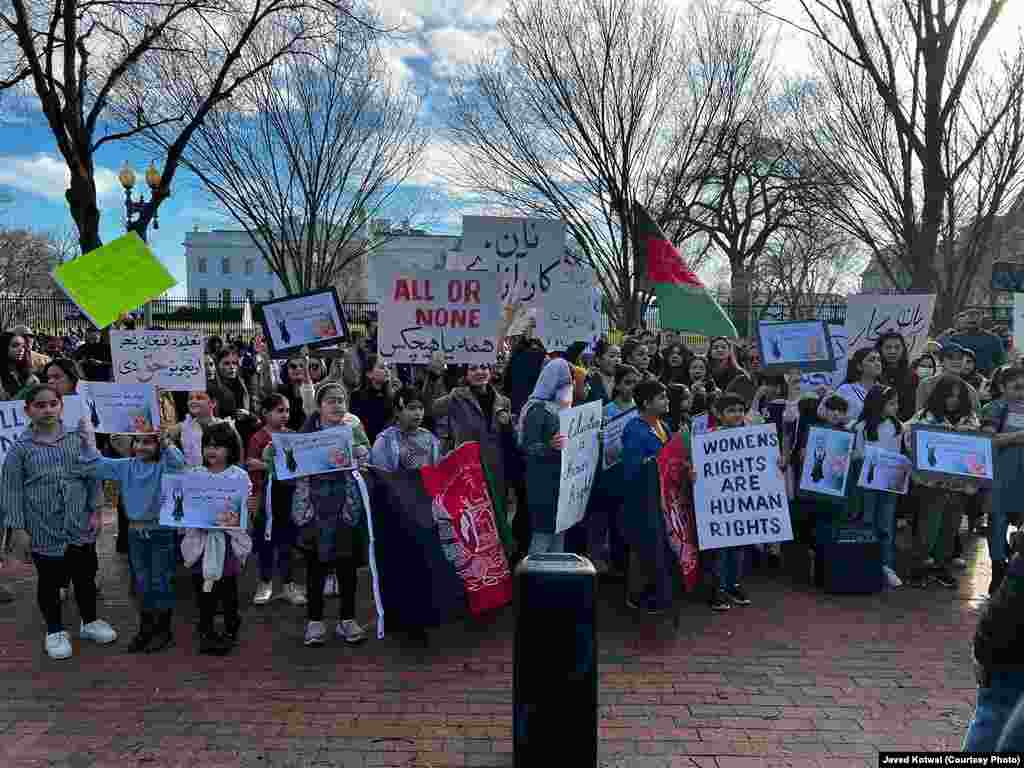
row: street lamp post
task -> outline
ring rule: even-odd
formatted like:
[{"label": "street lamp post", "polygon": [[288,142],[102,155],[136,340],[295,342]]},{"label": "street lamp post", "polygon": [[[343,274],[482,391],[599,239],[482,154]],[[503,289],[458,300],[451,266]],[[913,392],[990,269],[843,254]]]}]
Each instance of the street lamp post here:
[{"label": "street lamp post", "polygon": [[[151,162],[145,173],[145,181],[150,190],[150,199],[146,201],[144,193],[140,193],[137,201],[133,199],[132,192],[136,182],[136,174],[126,161],[119,172],[118,178],[125,191],[126,230],[130,232],[134,231],[143,241],[147,241],[147,223],[152,218],[154,230],[159,228],[156,193],[161,183],[161,174]],[[144,307],[144,322],[146,329],[152,326],[152,303],[147,301]]]}]

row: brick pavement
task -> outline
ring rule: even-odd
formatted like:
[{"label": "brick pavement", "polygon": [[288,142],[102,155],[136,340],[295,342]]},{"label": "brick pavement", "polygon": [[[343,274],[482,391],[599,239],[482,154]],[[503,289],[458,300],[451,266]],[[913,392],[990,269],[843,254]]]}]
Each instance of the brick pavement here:
[{"label": "brick pavement", "polygon": [[[318,650],[302,647],[303,611],[280,602],[264,607],[246,606],[240,650],[224,660],[195,655],[190,586],[182,583],[176,648],[157,656],[126,655],[123,646],[135,628],[124,558],[113,554],[110,534],[101,541],[102,612],[123,636],[114,647],[78,646],[72,659],[56,663],[45,658],[31,567],[20,565],[0,571],[0,578],[18,592],[18,602],[0,608],[0,767],[169,766],[313,766],[434,768],[512,765],[512,643],[514,623],[511,607],[486,624],[459,623],[434,632],[432,649],[414,652],[389,637],[354,649],[333,642]],[[973,537],[967,547],[972,563],[959,591],[905,589],[873,597],[832,597],[790,585],[779,572],[757,575],[748,586],[755,605],[714,616],[701,602],[687,602],[678,633],[669,621],[638,620],[621,607],[621,586],[603,587],[599,618],[601,728],[600,763],[603,768],[867,768],[879,749],[957,749],[972,710],[974,686],[969,663],[969,641],[989,573],[984,541]],[[359,617],[373,616],[366,579],[362,579]],[[78,627],[73,600],[64,611],[70,627]],[[244,598],[252,599],[251,564]]]}]

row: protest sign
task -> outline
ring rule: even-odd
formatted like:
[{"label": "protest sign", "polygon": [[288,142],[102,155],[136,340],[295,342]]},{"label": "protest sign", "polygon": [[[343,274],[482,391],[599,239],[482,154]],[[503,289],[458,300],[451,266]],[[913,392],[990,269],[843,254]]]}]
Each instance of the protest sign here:
[{"label": "protest sign", "polygon": [[971,480],[982,486],[990,486],[994,478],[994,468],[992,438],[991,434],[976,432],[960,432],[916,424],[912,426],[911,440],[914,469],[927,477],[939,479],[950,479]]},{"label": "protest sign", "polygon": [[616,416],[605,424],[602,435],[603,468],[606,469],[617,464],[621,461],[622,443],[622,436],[627,424],[639,415],[639,409],[633,408]]},{"label": "protest sign", "polygon": [[62,264],[52,274],[54,280],[97,328],[103,328],[174,286],[178,283],[137,234],[131,232],[101,247]]},{"label": "protest sign", "polygon": [[936,294],[862,295],[849,295],[847,302],[845,325],[849,339],[848,350],[849,355],[864,347],[874,346],[880,336],[888,332],[896,332],[903,336],[911,358],[922,353],[927,341],[935,303]]},{"label": "protest sign", "polygon": [[249,482],[246,476],[233,472],[227,472],[214,474],[207,471],[191,471],[178,473],[165,473],[162,479],[159,521],[162,526],[179,528],[230,529],[246,530],[248,526],[247,498],[249,491]]},{"label": "protest sign", "polygon": [[599,438],[602,426],[602,406],[600,402],[593,402],[559,412],[560,433],[566,435],[566,442],[561,452],[561,467],[555,533],[563,532],[577,523],[584,517],[599,459]]},{"label": "protest sign", "polygon": [[427,270],[399,267],[380,271],[390,277],[382,283],[379,307],[378,350],[381,356],[392,363],[428,364],[434,351],[444,352],[447,363],[466,364],[495,364],[500,307],[494,298],[497,292],[497,275],[490,272]]},{"label": "protest sign", "polygon": [[1013,348],[1019,353],[1024,347],[1024,332],[1024,293],[1013,293],[1012,327],[1011,325],[1013,344]]},{"label": "protest sign", "polygon": [[339,426],[308,433],[272,433],[272,439],[275,451],[275,472],[278,480],[287,480],[310,475],[342,471],[355,468],[353,456],[353,431],[351,426]]},{"label": "protest sign", "polygon": [[[24,400],[14,400],[10,401],[0,401],[0,468],[8,452],[19,436],[27,430],[30,422],[26,413]],[[81,415],[80,398],[75,396],[69,396],[64,398],[63,426],[66,431],[73,431],[78,430]]]},{"label": "protest sign", "polygon": [[904,495],[908,493],[912,466],[910,461],[900,453],[882,448],[876,445],[866,445],[864,453],[864,460],[858,480],[858,487]]},{"label": "protest sign", "polygon": [[835,363],[832,346],[827,325],[819,320],[778,323],[759,321],[757,340],[760,352],[763,370],[770,373],[785,372],[795,369],[811,372],[816,371],[833,372]]},{"label": "protest sign", "polygon": [[151,384],[169,391],[206,391],[206,370],[204,362],[205,338],[202,333],[189,331],[111,331],[110,338],[115,383],[128,384]]},{"label": "protest sign", "polygon": [[831,324],[828,328],[834,362],[832,372],[805,372],[801,374],[800,383],[801,392],[814,391],[823,386],[832,389],[836,388],[845,381],[847,364],[847,355],[848,339],[846,326]]},{"label": "protest sign", "polygon": [[812,426],[808,432],[807,445],[798,488],[803,491],[837,497],[845,497],[847,478],[849,473],[855,435],[850,432],[826,427]]},{"label": "protest sign", "polygon": [[549,351],[559,351],[578,341],[589,342],[599,334],[599,315],[594,315],[594,272],[583,259],[572,254],[566,247],[566,224],[562,220],[503,217],[463,216],[462,256],[451,264],[466,270],[494,272],[497,276],[498,299],[504,306],[518,303],[538,310],[536,335]]},{"label": "protest sign", "polygon": [[154,386],[142,384],[123,384],[79,381],[78,392],[82,399],[82,413],[90,421],[96,433],[113,434],[134,434],[151,433],[160,429],[160,411]]},{"label": "protest sign", "polygon": [[694,487],[696,526],[700,549],[704,550],[792,540],[793,536],[784,478],[780,467],[780,439],[776,428],[774,424],[718,430],[692,437],[693,462],[696,479]]},{"label": "protest sign", "polygon": [[314,348],[334,345],[348,337],[348,328],[335,287],[296,295],[261,303],[263,331],[272,357],[278,358],[287,357],[289,353],[305,347]]}]

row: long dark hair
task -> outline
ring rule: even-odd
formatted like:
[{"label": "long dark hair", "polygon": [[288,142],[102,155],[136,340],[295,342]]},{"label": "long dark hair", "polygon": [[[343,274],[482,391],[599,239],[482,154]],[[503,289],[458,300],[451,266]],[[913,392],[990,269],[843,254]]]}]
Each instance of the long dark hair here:
[{"label": "long dark hair", "polygon": [[366,364],[361,373],[360,384],[358,389],[365,392],[382,392],[389,400],[393,397],[390,378],[379,391],[371,385],[368,377],[369,373],[376,367],[380,358],[377,353],[369,353],[366,358]]},{"label": "long dark hair", "polygon": [[869,354],[876,353],[881,357],[881,352],[873,347],[865,347],[855,351],[849,359],[845,383],[852,384],[861,382],[863,361]]},{"label": "long dark hair", "polygon": [[954,423],[958,423],[968,416],[972,410],[971,402],[966,383],[958,376],[950,374],[944,374],[937,381],[925,404],[925,412],[940,418],[948,418],[945,401],[953,390],[957,388],[959,403],[955,416],[955,420],[951,418]]},{"label": "long dark hair", "polygon": [[227,422],[217,422],[208,426],[203,432],[201,444],[204,451],[208,447],[223,447],[227,449],[226,468],[240,463],[242,454],[241,439],[237,431]]},{"label": "long dark hair", "polygon": [[47,363],[43,368],[42,373],[42,378],[46,380],[48,370],[53,367],[60,368],[67,378],[72,381],[74,390],[77,390],[77,386],[79,382],[83,377],[81,369],[77,362],[68,358],[56,358]]},{"label": "long dark hair", "polygon": [[[675,383],[686,384],[689,377],[688,364],[692,356],[683,344],[677,343],[669,346],[663,353],[663,366],[661,378],[666,385]],[[682,361],[680,365],[676,367],[671,367],[668,361],[674,351],[678,351]]]},{"label": "long dark hair", "polygon": [[866,395],[862,412],[856,423],[863,422],[865,426],[864,431],[866,439],[873,442],[878,440],[878,429],[881,424],[888,419],[895,427],[897,435],[902,431],[902,426],[899,420],[894,418],[885,416],[884,412],[888,403],[895,398],[900,397],[897,388],[874,384]]},{"label": "long dark hair", "polygon": [[[0,380],[9,397],[13,398],[17,390],[24,386],[32,374],[31,357],[31,349],[26,336],[3,331],[0,335],[0,374]],[[9,350],[11,342],[17,337],[22,338],[26,350],[24,359],[15,364],[9,359]]]},{"label": "long dark hair", "polygon": [[635,366],[628,364],[621,363],[616,366],[614,377],[614,383],[612,392],[610,394],[613,400],[618,397],[618,386],[627,375],[635,375],[639,380],[643,381],[643,375]]}]

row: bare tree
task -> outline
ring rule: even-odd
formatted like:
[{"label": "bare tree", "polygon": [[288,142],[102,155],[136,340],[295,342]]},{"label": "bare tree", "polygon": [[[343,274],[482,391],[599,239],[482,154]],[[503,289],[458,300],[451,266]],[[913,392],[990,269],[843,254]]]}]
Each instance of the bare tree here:
[{"label": "bare tree", "polygon": [[850,234],[811,209],[797,216],[793,226],[781,230],[778,235],[766,248],[757,266],[756,279],[759,299],[768,303],[779,301],[788,307],[791,316],[813,318],[822,305],[834,299],[837,294],[845,294],[854,288],[856,277],[866,264],[863,246]]},{"label": "bare tree", "polygon": [[0,232],[0,295],[5,299],[0,304],[0,328],[7,328],[24,317],[27,309],[34,299],[52,295],[59,290],[49,274],[60,261],[60,243],[48,234],[20,228],[2,228]]},{"label": "bare tree", "polygon": [[[1008,156],[999,161],[987,156],[986,145],[1011,125],[1011,134],[1019,129],[1019,106],[1024,85],[1023,46],[995,72],[984,72],[978,61],[991,31],[1005,4],[1005,0],[799,0],[808,24],[804,29],[816,39],[815,57],[822,79],[804,96],[813,96],[820,104],[808,140],[832,166],[834,175],[847,192],[835,196],[834,217],[878,253],[895,252],[910,276],[912,289],[937,291],[936,324],[945,325],[956,308],[961,285],[978,267],[968,259],[948,270],[937,263],[943,239],[952,246],[958,226],[1006,207],[1014,183],[998,184],[997,179],[1018,164]],[[984,189],[981,209],[966,202]],[[773,0],[747,0],[769,11]],[[897,284],[885,258],[877,259],[881,267]],[[1003,153],[1015,145],[1012,141],[1003,144]]]},{"label": "bare tree", "polygon": [[[104,0],[10,0],[0,12],[0,48],[3,52],[0,89],[22,87],[34,92],[59,150],[70,171],[70,185],[66,195],[84,253],[101,245],[95,176],[95,153],[104,145],[133,138],[144,131],[160,127],[174,131],[174,140],[168,143],[161,182],[154,194],[156,205],[141,218],[135,227],[143,236],[160,203],[167,198],[187,144],[210,110],[232,96],[238,88],[279,58],[290,56],[299,45],[320,38],[337,24],[355,24],[346,0],[159,0],[111,2]],[[176,87],[195,71],[202,75],[186,79],[195,90],[194,109],[187,113],[165,109],[164,89]],[[256,31],[270,25],[282,32],[278,47],[255,53],[250,43]],[[158,70],[162,79],[151,77]]]},{"label": "bare tree", "polygon": [[450,137],[455,146],[453,180],[457,185],[500,203],[505,209],[523,214],[564,219],[571,235],[595,271],[598,282],[620,325],[636,325],[646,302],[635,276],[632,212],[633,201],[646,202],[642,191],[647,179],[659,177],[659,167],[667,162],[673,111],[678,89],[686,82],[685,44],[673,14],[658,0],[511,0],[498,27],[505,46],[478,62],[454,82],[447,121]]},{"label": "bare tree", "polygon": [[[392,85],[374,36],[370,32],[357,38],[343,28],[334,38],[303,45],[295,56],[279,58],[256,74],[206,115],[183,155],[183,162],[200,180],[208,192],[249,235],[289,294],[332,285],[346,268],[361,259],[382,239],[370,239],[366,224],[418,168],[429,136],[420,119],[420,100],[409,90]],[[281,31],[268,28],[254,35],[249,45],[258,59],[281,47]],[[173,90],[172,97],[182,112],[192,112],[199,88],[190,85]],[[148,141],[161,149],[171,147],[174,131],[156,126],[144,134]]]}]

